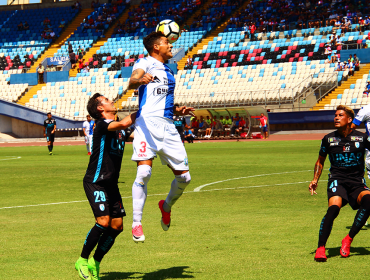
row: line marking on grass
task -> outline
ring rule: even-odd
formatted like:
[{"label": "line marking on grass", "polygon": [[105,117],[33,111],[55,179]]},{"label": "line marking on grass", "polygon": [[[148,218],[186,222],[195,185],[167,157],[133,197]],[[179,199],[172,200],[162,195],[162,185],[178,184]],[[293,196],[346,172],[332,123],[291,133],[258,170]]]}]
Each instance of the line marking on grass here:
[{"label": "line marking on grass", "polygon": [[[208,190],[192,191],[187,191],[183,193],[188,193],[209,192],[215,191],[232,190],[240,189],[257,188],[266,187],[279,186],[288,185],[301,184],[308,183],[312,181],[303,181],[301,182],[283,183],[279,184],[263,185],[250,186],[240,187],[229,188],[213,189]],[[1,207],[0,210],[6,209],[23,208],[33,207],[54,205],[67,204],[76,203],[87,202],[87,200],[82,200],[78,201],[60,202],[29,205],[17,206]],[[157,196],[162,196],[167,195],[167,193],[165,194],[155,194],[147,195],[148,197]],[[122,199],[131,199],[132,197],[133,196],[130,196],[126,197],[122,197]],[[324,181],[326,180],[321,180]]]},{"label": "line marking on grass", "polygon": [[[18,159],[22,158],[20,156],[18,157],[14,157],[14,156],[10,158],[0,159],[1,160],[12,160]],[[9,157],[11,156],[7,156],[5,157]]]},{"label": "line marking on grass", "polygon": [[243,179],[259,177],[265,176],[278,175],[294,173],[305,172],[312,172],[312,170],[306,170],[302,171],[295,171],[285,172],[275,173],[265,174],[253,175],[244,177],[240,177],[223,180],[210,183],[202,185],[194,189],[194,192],[198,192],[203,188],[207,186],[216,184],[229,181]]}]

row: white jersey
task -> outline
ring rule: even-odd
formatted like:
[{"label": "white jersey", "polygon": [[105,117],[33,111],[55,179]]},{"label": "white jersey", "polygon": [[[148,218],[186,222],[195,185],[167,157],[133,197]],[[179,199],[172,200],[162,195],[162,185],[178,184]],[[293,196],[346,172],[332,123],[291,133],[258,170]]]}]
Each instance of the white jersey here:
[{"label": "white jersey", "polygon": [[90,133],[90,123],[88,121],[84,121],[83,123],[83,127],[85,130],[86,135],[88,136]]},{"label": "white jersey", "polygon": [[146,85],[141,85],[138,90],[139,92],[139,109],[136,116],[137,120],[140,116],[145,117],[154,117],[170,119],[172,122],[173,116],[175,81],[174,74],[170,68],[165,64],[150,56],[147,57],[137,60],[133,67],[133,72],[137,69],[142,69],[153,76],[154,80]]},{"label": "white jersey", "polygon": [[363,122],[365,123],[366,132],[369,136],[370,130],[370,104],[361,108],[358,112],[354,120],[353,121],[354,124],[358,126]]}]

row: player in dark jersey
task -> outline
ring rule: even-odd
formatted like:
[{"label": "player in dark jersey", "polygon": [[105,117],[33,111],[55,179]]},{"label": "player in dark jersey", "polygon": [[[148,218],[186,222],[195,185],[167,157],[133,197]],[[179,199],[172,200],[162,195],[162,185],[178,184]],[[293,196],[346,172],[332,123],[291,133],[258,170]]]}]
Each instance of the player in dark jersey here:
[{"label": "player in dark jersey", "polygon": [[[82,251],[81,256],[76,262],[75,267],[78,271],[81,279],[99,279],[99,266],[102,259],[112,246],[117,236],[122,232],[123,228],[122,217],[126,216],[118,186],[118,181],[125,144],[125,129],[132,125],[136,117],[136,113],[130,115],[119,121],[115,121],[116,109],[113,102],[96,92],[88,102],[87,109],[90,115],[96,120],[96,124],[93,135],[93,141],[92,152],[86,174],[83,180],[83,184],[85,192],[95,217],[95,224],[88,233]],[[97,244],[97,247],[93,257],[88,260],[90,254]]]},{"label": "player in dark jersey", "polygon": [[50,155],[52,155],[53,145],[56,127],[56,122],[54,118],[52,118],[52,116],[50,112],[48,113],[47,114],[47,118],[44,122],[44,137],[46,137],[48,146],[49,154]]},{"label": "player in dark jersey", "polygon": [[[184,129],[185,127],[188,128],[186,121],[184,116],[182,116],[174,115],[173,120],[174,120],[174,124],[180,135],[182,141],[184,144],[185,140]],[[175,104],[174,106],[176,109],[180,108],[179,104]]]},{"label": "player in dark jersey", "polygon": [[364,162],[365,148],[369,149],[370,143],[366,134],[352,129],[351,125],[354,118],[354,113],[352,109],[346,106],[339,105],[335,114],[334,125],[337,130],[323,137],[318,159],[315,165],[314,173],[314,177],[309,186],[310,195],[316,194],[317,184],[323,169],[325,160],[328,154],[331,165],[327,188],[328,202],[328,210],[322,221],[320,226],[318,246],[315,256],[315,260],[321,262],[326,261],[325,246],[330,234],[334,219],[338,216],[340,209],[348,203],[354,210],[358,209],[354,222],[348,234],[342,241],[340,253],[343,257],[348,257],[350,253],[350,246],[353,239],[366,222],[370,214],[370,189],[365,185],[364,174]]}]

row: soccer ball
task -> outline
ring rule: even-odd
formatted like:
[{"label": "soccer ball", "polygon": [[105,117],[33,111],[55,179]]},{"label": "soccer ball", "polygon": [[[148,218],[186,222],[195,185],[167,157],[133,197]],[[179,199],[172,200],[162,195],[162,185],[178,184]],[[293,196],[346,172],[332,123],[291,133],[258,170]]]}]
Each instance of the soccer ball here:
[{"label": "soccer ball", "polygon": [[168,38],[169,43],[171,43],[171,44],[177,41],[180,36],[180,29],[177,23],[171,20],[163,20],[157,25],[156,30],[157,32],[160,31],[164,34],[164,36]]}]

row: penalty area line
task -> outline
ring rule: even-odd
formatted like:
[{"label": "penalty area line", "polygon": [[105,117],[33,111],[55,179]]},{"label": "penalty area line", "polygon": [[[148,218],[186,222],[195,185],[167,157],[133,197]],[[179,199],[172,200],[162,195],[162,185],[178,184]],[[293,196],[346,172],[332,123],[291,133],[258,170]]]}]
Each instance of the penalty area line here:
[{"label": "penalty area line", "polygon": [[[192,193],[207,192],[218,191],[229,190],[246,189],[253,188],[270,187],[287,185],[302,184],[308,183],[312,181],[303,181],[301,182],[284,183],[267,185],[246,186],[242,187],[224,188],[206,190],[194,191],[185,191],[184,194]],[[23,208],[54,205],[69,204],[76,203],[87,202],[87,200],[80,200],[78,201],[60,202],[29,205],[17,206],[1,207],[0,210],[8,209]],[[163,196],[168,194],[166,193],[162,194],[155,194],[147,195],[148,197],[159,196]],[[132,197],[133,196],[130,196],[126,197],[122,197],[122,199],[131,199]]]}]

